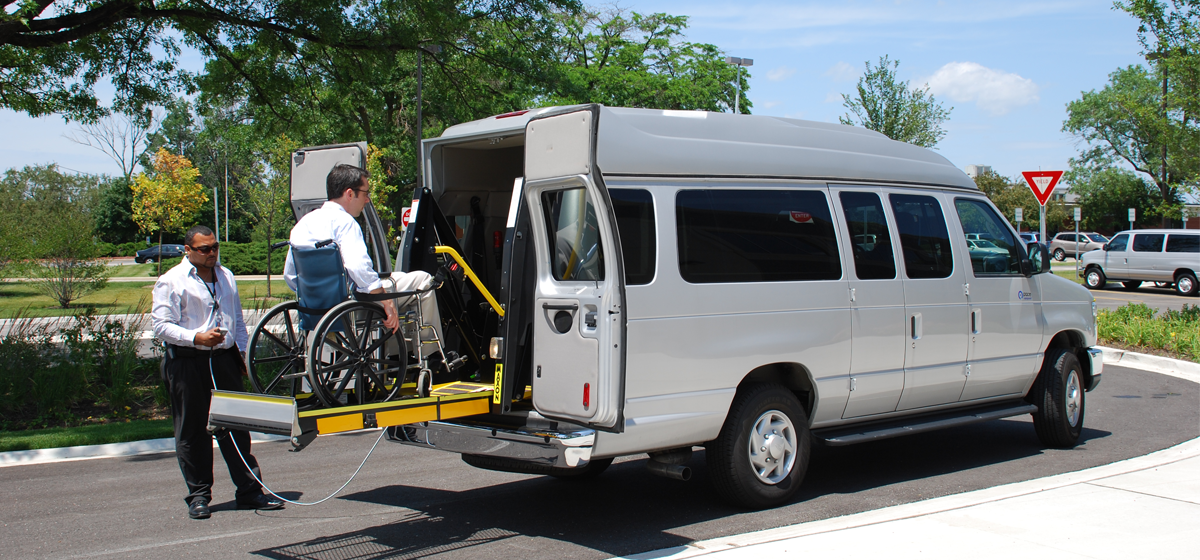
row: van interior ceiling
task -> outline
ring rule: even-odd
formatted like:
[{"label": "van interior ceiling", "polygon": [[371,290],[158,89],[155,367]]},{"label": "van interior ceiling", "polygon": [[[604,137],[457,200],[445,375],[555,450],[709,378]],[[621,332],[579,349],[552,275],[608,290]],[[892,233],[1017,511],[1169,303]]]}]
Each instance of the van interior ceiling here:
[{"label": "van interior ceiling", "polygon": [[[515,180],[523,175],[524,153],[524,135],[517,134],[505,137],[489,138],[433,147],[428,171],[432,197],[461,250],[462,256],[493,296],[503,302],[501,281],[506,224]],[[449,309],[442,303],[443,320],[460,317],[459,323],[444,329],[448,347],[467,359],[466,367],[454,373],[455,379],[488,378],[494,365],[487,355],[487,345],[492,336],[498,336],[499,318],[487,308],[485,300],[469,281],[461,277],[452,284],[456,294],[439,293],[439,302],[447,299],[461,302],[461,310]],[[410,255],[415,265],[423,260],[416,255]],[[414,243],[413,250],[419,250],[426,244]],[[420,222],[425,210],[422,206],[418,211]]]}]

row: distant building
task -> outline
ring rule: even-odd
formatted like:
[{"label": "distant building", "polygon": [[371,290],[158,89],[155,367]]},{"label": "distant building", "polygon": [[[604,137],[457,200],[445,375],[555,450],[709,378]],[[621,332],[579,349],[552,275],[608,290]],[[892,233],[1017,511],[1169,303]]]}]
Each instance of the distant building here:
[{"label": "distant building", "polygon": [[981,175],[992,173],[992,167],[988,165],[968,165],[965,169],[966,174],[973,179],[974,179]]}]

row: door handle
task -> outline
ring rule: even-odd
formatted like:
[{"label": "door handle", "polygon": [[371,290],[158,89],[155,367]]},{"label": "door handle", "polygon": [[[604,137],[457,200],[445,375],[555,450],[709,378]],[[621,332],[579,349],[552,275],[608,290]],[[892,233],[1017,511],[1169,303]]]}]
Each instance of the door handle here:
[{"label": "door handle", "polygon": [[911,337],[914,340],[920,339],[922,334],[922,317],[920,313],[915,313],[910,317]]},{"label": "door handle", "polygon": [[559,304],[543,303],[543,309],[550,310],[558,310],[573,311],[577,311],[579,307],[577,303],[565,304]]},{"label": "door handle", "polygon": [[971,325],[971,331],[973,334],[977,334],[981,332],[981,309],[973,309],[971,312],[971,319],[970,317]]}]

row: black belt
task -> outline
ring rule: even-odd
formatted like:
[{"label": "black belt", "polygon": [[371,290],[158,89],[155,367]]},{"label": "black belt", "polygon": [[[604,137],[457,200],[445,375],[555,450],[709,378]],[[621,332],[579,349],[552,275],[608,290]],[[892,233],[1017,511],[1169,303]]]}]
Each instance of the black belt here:
[{"label": "black belt", "polygon": [[174,358],[202,358],[206,359],[232,352],[237,352],[236,345],[232,347],[213,350],[202,349],[168,344],[167,349],[168,356]]}]

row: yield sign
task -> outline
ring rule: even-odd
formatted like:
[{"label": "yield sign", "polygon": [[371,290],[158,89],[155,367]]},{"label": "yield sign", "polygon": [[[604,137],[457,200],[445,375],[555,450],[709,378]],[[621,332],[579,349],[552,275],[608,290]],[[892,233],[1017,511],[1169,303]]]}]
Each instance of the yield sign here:
[{"label": "yield sign", "polygon": [[1045,207],[1057,183],[1063,174],[1063,171],[1026,171],[1022,173],[1028,185],[1040,204]]}]

